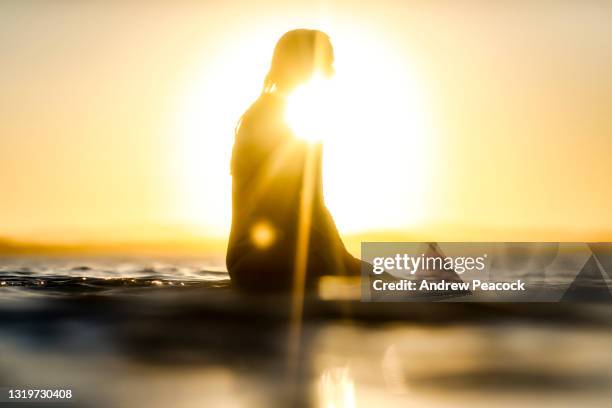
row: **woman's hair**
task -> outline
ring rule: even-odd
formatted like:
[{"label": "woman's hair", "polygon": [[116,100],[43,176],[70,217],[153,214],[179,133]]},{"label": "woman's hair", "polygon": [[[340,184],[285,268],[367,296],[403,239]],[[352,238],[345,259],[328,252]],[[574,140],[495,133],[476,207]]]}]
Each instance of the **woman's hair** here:
[{"label": "woman's hair", "polygon": [[279,88],[290,89],[301,83],[306,81],[317,71],[326,76],[332,76],[334,55],[332,46],[328,35],[319,30],[305,29],[296,29],[287,32],[279,39],[274,50],[270,69],[264,81],[264,92],[270,92]]}]

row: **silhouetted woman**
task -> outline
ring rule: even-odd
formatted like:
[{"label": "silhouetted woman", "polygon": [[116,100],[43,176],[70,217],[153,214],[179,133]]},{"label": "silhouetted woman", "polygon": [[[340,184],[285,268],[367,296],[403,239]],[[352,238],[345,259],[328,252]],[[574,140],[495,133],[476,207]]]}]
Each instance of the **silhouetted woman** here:
[{"label": "silhouetted woman", "polygon": [[[327,77],[333,76],[333,49],[328,36],[317,30],[298,29],[287,32],[280,39],[275,48],[270,69],[265,79],[262,94],[243,115],[237,127],[231,163],[233,182],[233,208],[232,225],[226,262],[233,285],[239,288],[253,290],[283,290],[292,288],[296,271],[296,257],[300,234],[307,237],[305,271],[305,285],[310,288],[322,274],[359,275],[360,261],[351,256],[345,248],[331,216],[325,205],[322,190],[321,145],[313,145],[297,138],[285,122],[286,97],[298,86],[309,80],[315,73]],[[307,198],[312,201],[307,224],[300,220],[300,211],[304,210],[305,179],[313,182]],[[305,178],[305,167],[311,169],[313,176]],[[308,228],[307,234],[300,233],[300,228]]]}]

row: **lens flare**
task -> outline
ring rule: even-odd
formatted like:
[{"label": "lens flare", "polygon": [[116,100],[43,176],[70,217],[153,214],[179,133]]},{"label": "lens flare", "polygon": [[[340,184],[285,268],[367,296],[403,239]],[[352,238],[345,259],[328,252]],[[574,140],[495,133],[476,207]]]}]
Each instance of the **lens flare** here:
[{"label": "lens flare", "polygon": [[268,222],[264,221],[260,221],[252,226],[251,231],[251,239],[255,246],[260,249],[265,249],[271,246],[274,242],[276,238],[276,234],[274,228]]}]

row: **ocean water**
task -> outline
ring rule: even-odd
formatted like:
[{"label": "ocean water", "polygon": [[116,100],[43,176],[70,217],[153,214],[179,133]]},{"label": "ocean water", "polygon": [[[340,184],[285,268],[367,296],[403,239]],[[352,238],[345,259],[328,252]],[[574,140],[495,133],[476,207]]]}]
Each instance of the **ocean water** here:
[{"label": "ocean water", "polygon": [[[292,348],[290,333],[297,323],[290,319],[291,300],[285,295],[243,295],[232,290],[221,258],[58,258],[26,257],[0,259],[0,390],[44,388],[71,389],[75,399],[55,406],[82,407],[283,407],[302,406],[327,407],[410,406],[421,407],[610,406],[612,399],[612,308],[605,304],[560,304],[361,303],[353,285],[333,281],[318,293],[307,296],[300,322],[299,348]],[[24,407],[28,402],[12,403],[0,394],[0,405]],[[49,405],[37,401],[33,406]]]}]

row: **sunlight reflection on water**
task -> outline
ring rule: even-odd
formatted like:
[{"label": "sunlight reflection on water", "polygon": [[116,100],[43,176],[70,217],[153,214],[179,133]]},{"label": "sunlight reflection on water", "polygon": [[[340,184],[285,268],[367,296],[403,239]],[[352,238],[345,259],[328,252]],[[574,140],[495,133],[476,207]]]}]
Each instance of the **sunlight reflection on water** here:
[{"label": "sunlight reflection on water", "polygon": [[319,387],[319,400],[321,408],[355,408],[355,386],[349,371],[348,367],[342,367],[340,368],[331,368],[324,371],[320,378]]}]

